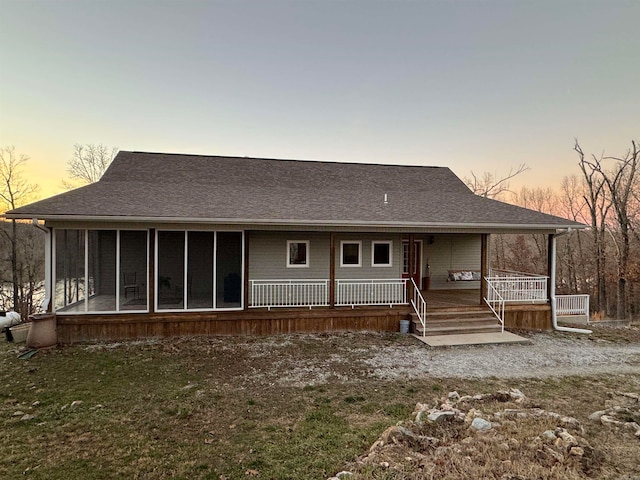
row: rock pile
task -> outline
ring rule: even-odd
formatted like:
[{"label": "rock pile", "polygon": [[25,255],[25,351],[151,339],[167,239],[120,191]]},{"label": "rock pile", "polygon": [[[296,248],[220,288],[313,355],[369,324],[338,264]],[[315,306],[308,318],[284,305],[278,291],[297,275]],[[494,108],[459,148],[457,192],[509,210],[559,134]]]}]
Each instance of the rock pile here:
[{"label": "rock pile", "polygon": [[610,398],[605,404],[606,408],[595,412],[589,416],[589,420],[599,421],[604,425],[623,429],[632,432],[636,438],[640,439],[640,395],[635,393],[612,392],[609,394]]},{"label": "rock pile", "polygon": [[[454,461],[471,464],[477,464],[487,460],[484,456],[494,447],[499,454],[495,458],[505,472],[510,470],[511,463],[525,457],[542,468],[559,467],[589,469],[595,452],[583,436],[585,430],[577,419],[541,409],[532,405],[520,390],[513,388],[508,390],[485,394],[461,396],[455,391],[431,404],[416,403],[412,421],[399,423],[386,429],[373,444],[367,454],[358,459],[351,471],[344,471],[328,480],[345,479],[358,472],[381,468],[401,470],[410,464],[424,475],[435,476],[444,463]],[[490,409],[493,413],[483,413],[483,407]]]}]

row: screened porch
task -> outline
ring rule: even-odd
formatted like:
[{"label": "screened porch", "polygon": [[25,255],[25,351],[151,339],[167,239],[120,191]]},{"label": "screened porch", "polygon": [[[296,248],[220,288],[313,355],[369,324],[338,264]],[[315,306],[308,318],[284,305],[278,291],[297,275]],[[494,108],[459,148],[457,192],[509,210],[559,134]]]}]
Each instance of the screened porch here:
[{"label": "screened porch", "polygon": [[149,312],[152,306],[154,311],[200,311],[238,309],[242,308],[243,232],[158,230],[153,236],[149,230],[116,230],[56,229],[53,236],[54,276],[53,306],[55,311],[63,313],[88,313]]}]

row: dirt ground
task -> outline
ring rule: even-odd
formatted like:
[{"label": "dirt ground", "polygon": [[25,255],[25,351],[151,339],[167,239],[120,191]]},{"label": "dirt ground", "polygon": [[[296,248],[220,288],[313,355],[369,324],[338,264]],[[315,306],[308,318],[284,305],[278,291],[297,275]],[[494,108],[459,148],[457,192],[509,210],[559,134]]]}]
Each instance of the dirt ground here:
[{"label": "dirt ground", "polygon": [[[588,470],[571,470],[579,478],[632,478],[640,473],[637,461],[640,449],[632,434],[621,434],[588,420],[593,411],[604,408],[611,391],[640,392],[640,329],[637,325],[626,328],[599,328],[590,336],[562,332],[525,333],[531,344],[431,349],[408,335],[366,332],[299,335],[173,338],[66,346],[42,351],[27,361],[16,357],[25,346],[5,343],[0,350],[0,478],[93,479],[129,478],[150,479],[178,478],[229,479],[253,477],[275,479],[326,479],[353,465],[388,427],[409,420],[417,402],[430,403],[453,390],[469,396],[513,387],[521,389],[536,407],[576,417],[586,426],[585,436],[601,457]],[[398,469],[361,470],[358,478],[405,480],[428,477],[410,461]],[[466,430],[445,430],[439,432],[457,442],[465,439]],[[521,444],[528,443],[528,432],[518,432]],[[486,458],[484,448],[474,458]]]},{"label": "dirt ground", "polygon": [[[233,351],[237,357],[251,360],[252,374],[242,380],[248,385],[276,385],[294,387],[325,384],[329,381],[350,384],[364,379],[407,380],[429,377],[444,378],[540,378],[613,373],[640,373],[640,326],[623,328],[596,327],[593,335],[559,332],[517,332],[530,339],[531,344],[515,344],[429,348],[409,336],[393,336],[373,332],[343,333],[335,335],[285,335],[262,338],[248,337],[234,337],[232,341],[224,337],[209,338],[206,342],[208,351]],[[121,344],[99,344],[84,347],[89,350],[118,348]],[[291,348],[295,345],[303,348]]]}]

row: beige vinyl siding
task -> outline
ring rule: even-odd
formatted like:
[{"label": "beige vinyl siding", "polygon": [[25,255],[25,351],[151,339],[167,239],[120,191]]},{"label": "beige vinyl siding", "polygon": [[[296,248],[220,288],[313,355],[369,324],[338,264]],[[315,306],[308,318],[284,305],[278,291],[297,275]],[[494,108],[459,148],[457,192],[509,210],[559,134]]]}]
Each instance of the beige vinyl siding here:
[{"label": "beige vinyl siding", "polygon": [[447,282],[448,270],[472,270],[481,271],[481,235],[470,235],[432,235],[433,243],[430,243],[429,237],[425,237],[423,245],[423,271],[426,276],[426,263],[430,264],[431,284],[431,289],[475,289],[480,287],[480,281],[469,281]]},{"label": "beige vinyl siding", "polygon": [[[298,232],[274,232],[254,231],[249,234],[249,279],[329,279],[330,271],[330,235],[322,233]],[[335,235],[335,271],[336,279],[371,279],[402,278],[402,259],[401,255],[402,243],[402,235],[382,234]],[[309,241],[309,258],[310,266],[306,268],[287,268],[286,264],[287,256],[287,244],[288,240]],[[361,259],[361,267],[340,267],[340,260],[341,251],[340,247],[341,241],[360,241],[362,246]],[[392,241],[392,266],[372,266],[372,241]]]},{"label": "beige vinyl siding", "polygon": [[[398,279],[402,277],[402,236],[391,234],[369,234],[336,235],[336,245],[335,243],[336,260],[335,273],[336,279]],[[341,241],[360,241],[362,250],[361,255],[361,266],[341,267]],[[392,241],[392,251],[391,249],[392,262],[392,266],[372,266],[372,241]]]},{"label": "beige vinyl siding", "polygon": [[[330,235],[325,233],[295,232],[250,232],[248,236],[249,254],[249,280],[281,279],[329,279],[330,269],[329,263],[330,253]],[[298,241],[309,241],[308,261],[310,267],[287,267],[287,244],[289,240]]]}]

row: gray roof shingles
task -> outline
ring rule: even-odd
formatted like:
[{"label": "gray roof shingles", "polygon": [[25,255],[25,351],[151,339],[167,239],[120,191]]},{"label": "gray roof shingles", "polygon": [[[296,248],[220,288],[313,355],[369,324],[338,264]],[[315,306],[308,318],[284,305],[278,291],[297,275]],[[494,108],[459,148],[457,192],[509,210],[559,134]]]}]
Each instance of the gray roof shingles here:
[{"label": "gray roof shingles", "polygon": [[[440,167],[385,165],[149,153],[120,151],[99,182],[18,208],[7,214],[14,218],[68,218],[113,217],[119,219],[205,220],[289,223],[293,225],[307,223],[384,225],[394,224],[447,226],[482,225],[527,226],[531,228],[550,228],[584,227],[579,223],[474,195],[449,168]],[[388,205],[383,202],[385,193],[388,197]]]}]

